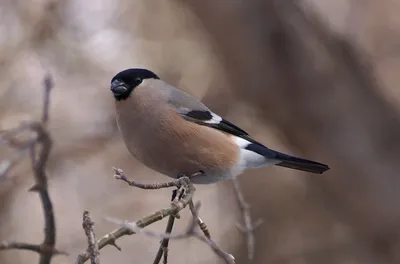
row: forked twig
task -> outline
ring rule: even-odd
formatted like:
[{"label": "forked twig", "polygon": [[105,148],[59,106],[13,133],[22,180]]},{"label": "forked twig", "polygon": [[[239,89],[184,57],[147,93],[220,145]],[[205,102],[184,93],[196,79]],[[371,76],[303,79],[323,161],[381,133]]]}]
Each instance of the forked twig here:
[{"label": "forked twig", "polygon": [[146,235],[158,238],[171,240],[172,239],[185,239],[190,237],[194,237],[207,244],[208,244],[215,253],[228,264],[235,264],[235,259],[231,254],[227,253],[220,248],[214,241],[196,232],[196,227],[198,216],[198,211],[200,207],[200,202],[195,206],[194,206],[192,219],[187,228],[185,232],[178,234],[173,235],[169,233],[165,233],[163,234],[152,231],[142,228],[138,226],[137,222],[133,222],[121,221],[114,219],[108,219],[111,221],[130,229],[133,233],[142,233]]},{"label": "forked twig", "polygon": [[[158,186],[178,187],[184,186],[186,191],[184,196],[176,203],[171,203],[170,207],[159,210],[148,216],[142,218],[135,223],[141,228],[145,227],[155,222],[159,221],[168,216],[175,215],[189,204],[193,196],[195,189],[193,185],[188,177],[182,177],[174,181],[163,184],[137,184],[146,187],[142,189],[152,189],[147,186],[157,186],[153,189],[159,189]],[[116,244],[116,240],[122,236],[136,234],[132,230],[123,226],[107,234],[98,240],[99,250],[107,245],[111,245],[115,246],[118,250],[122,249]],[[132,186],[131,181],[128,180],[121,169],[115,169],[114,167],[115,173],[114,178],[122,180]],[[86,262],[90,257],[87,251],[80,253],[76,261],[77,264],[81,264]],[[166,188],[168,187],[161,187]]]},{"label": "forked twig", "polygon": [[251,216],[250,205],[246,202],[240,187],[240,185],[237,179],[235,178],[236,179],[232,179],[232,180],[234,187],[236,196],[238,201],[239,207],[241,211],[243,216],[244,224],[242,225],[238,224],[238,228],[244,233],[246,234],[247,238],[248,259],[251,260],[254,258],[255,246],[255,241],[254,230],[260,226],[263,222],[262,218],[257,220],[258,221],[253,222]]}]

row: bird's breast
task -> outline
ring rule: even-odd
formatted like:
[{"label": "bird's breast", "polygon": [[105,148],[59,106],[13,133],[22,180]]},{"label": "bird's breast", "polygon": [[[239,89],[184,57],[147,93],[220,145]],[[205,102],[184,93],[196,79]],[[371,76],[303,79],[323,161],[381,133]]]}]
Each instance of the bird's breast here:
[{"label": "bird's breast", "polygon": [[179,174],[185,174],[189,175],[201,171],[205,172],[206,176],[199,176],[199,178],[194,180],[195,183],[208,183],[215,182],[223,178],[227,178],[232,177],[232,170],[237,164],[239,157],[239,148],[228,136],[217,130],[190,122],[185,120],[181,117],[172,109],[167,108],[148,111],[137,106],[127,105],[117,105],[117,123],[126,145],[131,154],[146,166],[161,173],[174,178]]}]

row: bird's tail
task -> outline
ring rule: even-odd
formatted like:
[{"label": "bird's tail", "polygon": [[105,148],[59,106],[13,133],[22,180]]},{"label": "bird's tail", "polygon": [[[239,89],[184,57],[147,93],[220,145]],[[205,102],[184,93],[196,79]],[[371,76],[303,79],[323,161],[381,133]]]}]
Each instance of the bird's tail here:
[{"label": "bird's tail", "polygon": [[278,152],[274,151],[276,156],[276,159],[280,161],[281,162],[274,165],[279,166],[308,172],[320,174],[330,169],[327,165],[314,161],[296,157],[288,155]]},{"label": "bird's tail", "polygon": [[252,151],[261,155],[270,160],[275,160],[280,161],[274,165],[279,166],[308,172],[320,174],[330,169],[327,165],[317,162],[301,158],[296,157],[279,152],[268,148],[257,142],[255,142],[248,145],[245,149]]}]

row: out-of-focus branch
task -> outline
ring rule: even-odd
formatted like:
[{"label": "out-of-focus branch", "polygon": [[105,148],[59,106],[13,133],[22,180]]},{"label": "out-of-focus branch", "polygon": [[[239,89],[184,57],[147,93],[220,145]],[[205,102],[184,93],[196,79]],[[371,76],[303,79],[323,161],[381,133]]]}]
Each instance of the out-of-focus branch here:
[{"label": "out-of-focus branch", "polygon": [[247,203],[241,190],[239,182],[237,178],[232,179],[233,184],[240,209],[243,217],[244,223],[243,225],[238,224],[238,229],[245,233],[247,237],[247,241],[248,259],[251,260],[254,258],[255,248],[255,241],[254,230],[260,226],[263,222],[263,219],[258,219],[254,223],[251,216],[250,205]]},{"label": "out-of-focus branch", "polygon": [[12,249],[23,250],[32,251],[41,254],[47,254],[58,255],[56,254],[68,255],[66,252],[62,251],[58,251],[57,249],[53,248],[43,247],[42,245],[32,244],[21,242],[11,242],[4,241],[0,242],[0,250],[8,250]]},{"label": "out-of-focus branch", "polygon": [[[53,255],[61,252],[55,249],[56,237],[56,231],[53,208],[48,191],[46,168],[46,166],[52,146],[52,140],[45,126],[49,117],[50,95],[53,85],[50,74],[44,78],[44,102],[41,122],[33,122],[23,123],[18,127],[2,133],[1,142],[8,142],[12,145],[14,145],[18,142],[17,146],[19,147],[19,151],[29,149],[31,154],[32,168],[34,174],[35,182],[34,186],[30,188],[30,191],[36,192],[39,194],[42,204],[45,222],[45,237],[43,243],[39,245],[31,245],[24,243],[9,243],[3,242],[0,249],[24,249],[34,251],[40,254],[39,264],[49,264]],[[27,140],[21,141],[15,138],[19,132],[34,132],[34,136]],[[36,158],[35,148],[37,145],[39,149],[38,157]]]}]

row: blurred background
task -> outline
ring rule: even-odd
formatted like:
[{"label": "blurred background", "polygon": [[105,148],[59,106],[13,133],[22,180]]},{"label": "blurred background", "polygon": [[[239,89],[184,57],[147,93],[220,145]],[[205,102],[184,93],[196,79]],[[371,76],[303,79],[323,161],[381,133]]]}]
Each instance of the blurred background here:
[{"label": "blurred background", "polygon": [[[129,220],[138,219],[168,205],[171,190],[147,191],[132,188],[113,178],[112,166],[122,168],[129,177],[144,182],[160,182],[168,179],[144,167],[129,155],[116,128],[112,95],[109,91],[109,82],[114,74],[125,68],[140,67],[151,69],[168,82],[198,97],[214,111],[245,129],[257,139],[272,148],[327,163],[332,169],[323,175],[314,175],[277,167],[248,171],[239,178],[246,198],[251,205],[254,219],[261,217],[265,222],[256,232],[255,263],[347,263],[400,263],[400,165],[399,76],[400,60],[400,1],[340,0],[230,0],[207,1],[191,0],[85,0],[37,0],[29,2],[18,0],[1,0],[0,8],[0,131],[19,125],[22,120],[39,119],[43,100],[42,78],[47,71],[53,73],[55,85],[51,98],[50,130],[55,143],[48,166],[50,194],[54,205],[57,229],[57,248],[69,252],[70,256],[56,256],[52,263],[71,263],[87,245],[82,226],[82,212],[86,209],[91,212],[98,238],[117,227],[103,219],[106,215]],[[41,205],[37,195],[26,191],[34,184],[29,162],[27,158],[0,180],[0,240],[13,240],[38,243],[43,239],[43,221]],[[203,202],[200,213],[217,242],[236,257],[237,263],[248,263],[245,238],[235,225],[242,220],[230,180],[209,186],[198,186],[195,199]],[[152,263],[159,244],[156,239],[140,235],[119,238],[120,252],[112,247],[106,247],[99,252],[102,263]],[[209,247],[194,239],[170,242],[169,259],[170,263],[221,263]],[[0,264],[36,263],[37,253],[17,251],[0,252]],[[182,219],[176,222],[174,231],[184,230],[190,217],[185,211]],[[10,150],[1,145],[0,158],[6,161],[10,156]],[[164,231],[165,220],[150,226],[151,230]]]}]

